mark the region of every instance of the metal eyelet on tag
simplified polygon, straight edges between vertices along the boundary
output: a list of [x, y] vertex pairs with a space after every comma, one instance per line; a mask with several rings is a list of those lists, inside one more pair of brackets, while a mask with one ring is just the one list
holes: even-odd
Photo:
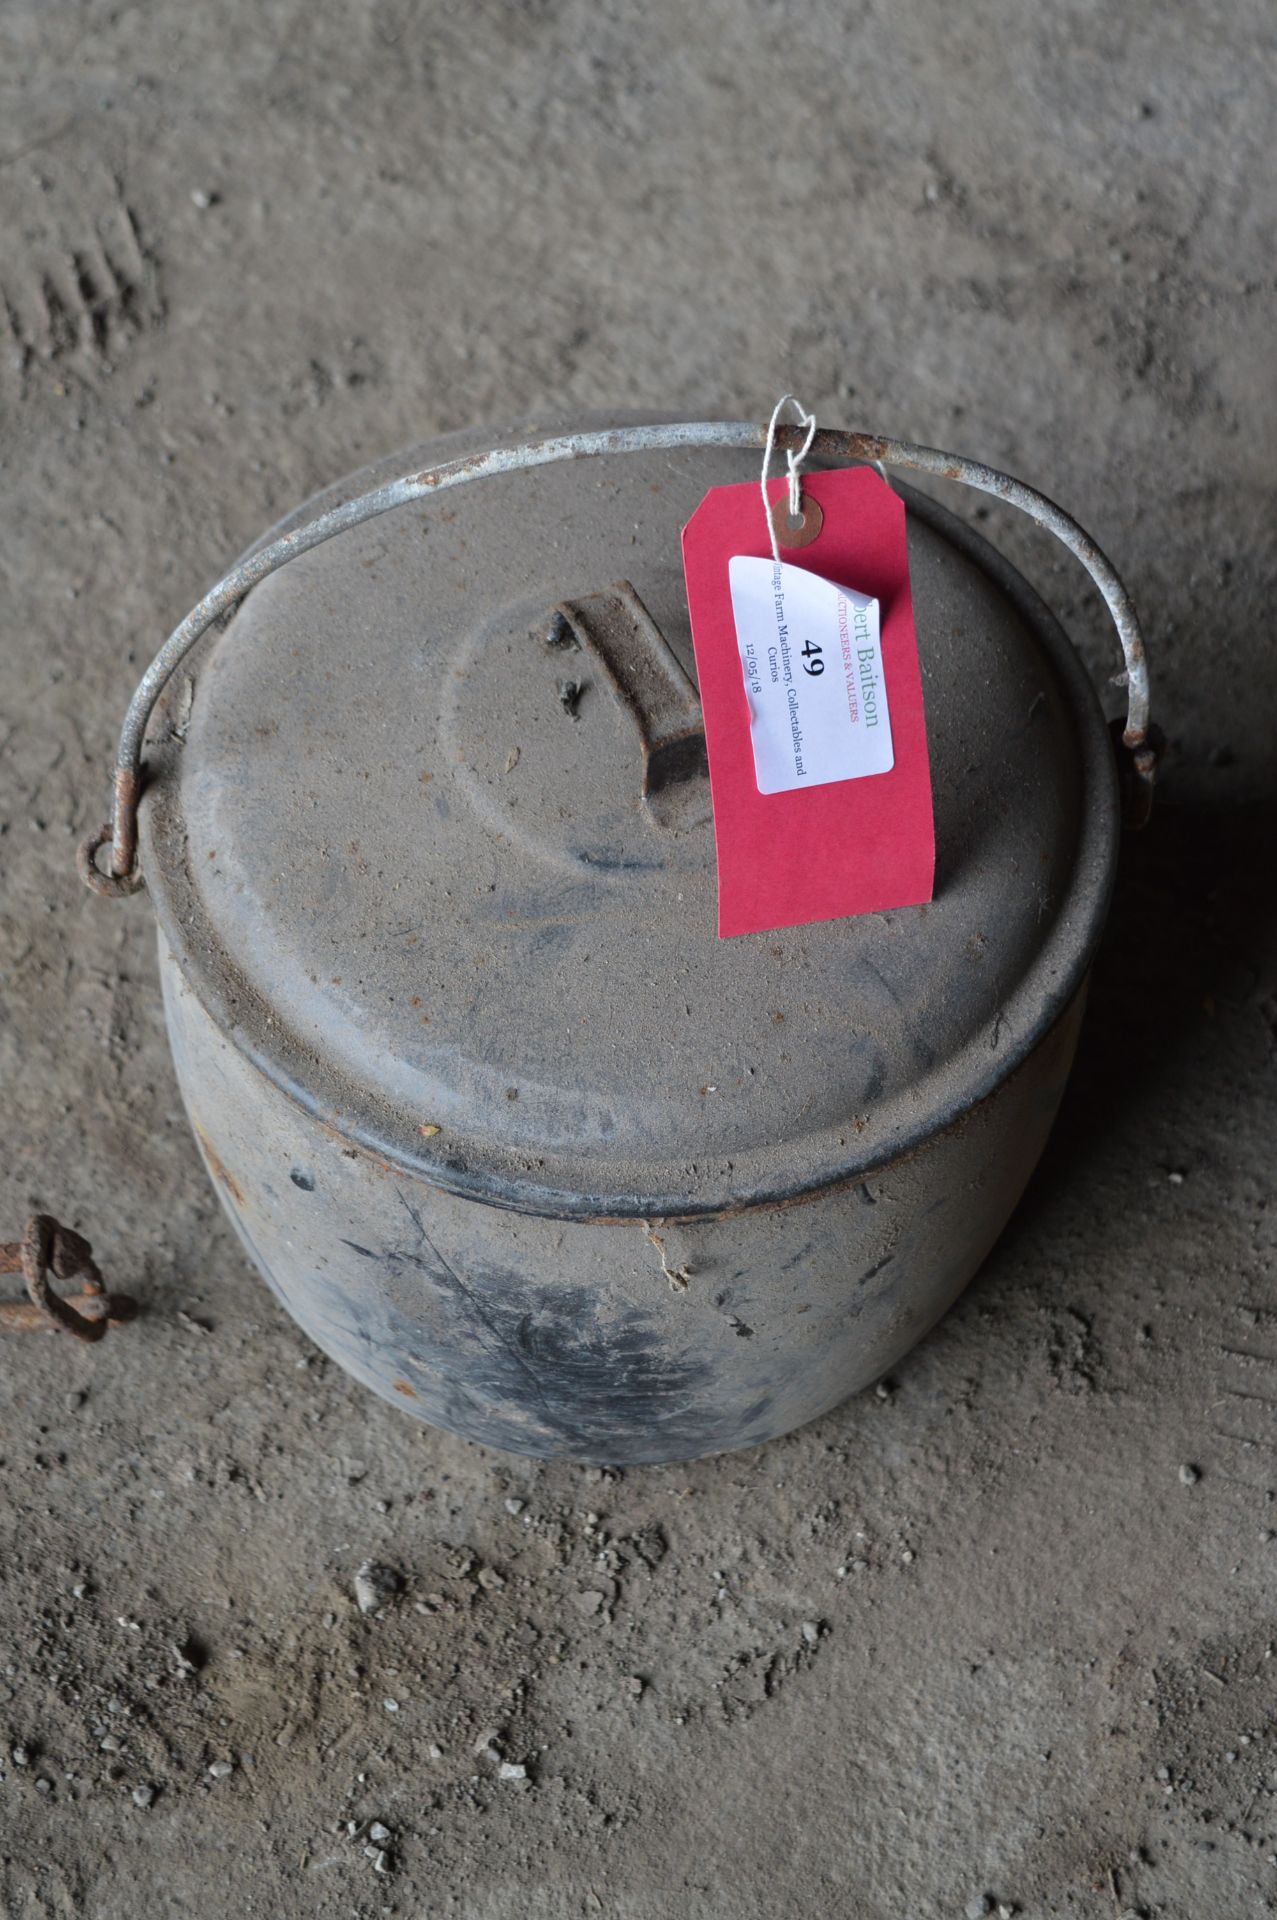
[[770, 518], [779, 547], [790, 549], [806, 547], [818, 537], [823, 527], [824, 517], [820, 505], [806, 490], [802, 496], [798, 518], [791, 518], [787, 492], [783, 492], [770, 506]]

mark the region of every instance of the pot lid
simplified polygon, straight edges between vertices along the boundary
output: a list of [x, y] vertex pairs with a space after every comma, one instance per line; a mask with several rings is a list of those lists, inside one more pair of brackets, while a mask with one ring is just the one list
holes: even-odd
[[[257, 586], [169, 693], [170, 734], [152, 758], [142, 821], [144, 864], [165, 934], [193, 988], [228, 1034], [278, 1084], [352, 1141], [443, 1186], [508, 1206], [568, 1216], [676, 1216], [774, 1200], [867, 1171], [953, 1119], [997, 1084], [1065, 1007], [1085, 974], [1107, 902], [1115, 849], [1115, 788], [1105, 727], [1090, 683], [1056, 622], [1010, 565], [941, 508], [906, 491], [909, 552], [936, 810], [937, 894], [931, 905], [721, 941], [716, 936], [714, 843], [680, 552], [680, 530], [711, 486], [757, 479], [754, 455], [685, 449], [617, 455], [495, 478], [380, 516], [304, 554]], [[342, 483], [293, 522], [396, 472], [494, 445], [491, 434], [441, 439]]]

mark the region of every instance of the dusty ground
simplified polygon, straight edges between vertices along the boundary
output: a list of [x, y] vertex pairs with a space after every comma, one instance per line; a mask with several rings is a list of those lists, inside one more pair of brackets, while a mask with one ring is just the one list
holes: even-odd
[[[6, 1094], [0, 1224], [14, 1232], [36, 1202], [83, 1226], [147, 1317], [97, 1350], [15, 1336], [0, 1351], [0, 1906], [12, 1916], [280, 1915], [918, 1920], [975, 1913], [1236, 1920], [1277, 1908], [1277, 1301], [1271, 1184], [1277, 1006], [1273, 927], [1274, 40], [1266, 5], [926, 4], [594, 3], [113, 5], [11, 0], [0, 19], [0, 439], [4, 594], [0, 1083]], [[948, 444], [1015, 469], [1076, 509], [1123, 564], [1146, 614], [1171, 753], [1155, 828], [1130, 845], [1076, 1080], [1046, 1164], [985, 1274], [882, 1398], [871, 1395], [762, 1454], [623, 1476], [501, 1458], [412, 1426], [320, 1360], [243, 1264], [195, 1157], [166, 1057], [146, 902], [98, 903], [73, 877], [74, 838], [103, 815], [111, 740], [141, 662], [230, 555], [317, 485], [394, 446], [485, 417], [609, 404], [758, 416], [790, 384], [825, 418]], [[994, 518], [1099, 667], [1108, 642], [1076, 572]], [[370, 1555], [403, 1570], [405, 1595], [380, 1619], [356, 1611], [350, 1580]]]

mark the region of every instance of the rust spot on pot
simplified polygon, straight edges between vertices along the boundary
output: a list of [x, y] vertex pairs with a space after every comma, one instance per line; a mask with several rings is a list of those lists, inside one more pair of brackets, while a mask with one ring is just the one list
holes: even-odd
[[218, 1183], [224, 1187], [239, 1207], [245, 1206], [245, 1198], [242, 1188], [222, 1160], [203, 1129], [198, 1122], [193, 1122], [194, 1131], [209, 1170]]
[[395, 1392], [408, 1398], [415, 1399], [419, 1397], [416, 1390], [407, 1382], [402, 1380], [394, 1380], [393, 1387]]

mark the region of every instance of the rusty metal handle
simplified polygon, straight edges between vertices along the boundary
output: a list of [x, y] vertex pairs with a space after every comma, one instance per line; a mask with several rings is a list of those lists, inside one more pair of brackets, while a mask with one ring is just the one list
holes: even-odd
[[[182, 621], [148, 667], [129, 705], [118, 747], [111, 823], [85, 837], [76, 856], [81, 877], [94, 890], [111, 898], [131, 894], [143, 883], [137, 862], [137, 813], [141, 790], [143, 743], [150, 716], [170, 676], [206, 631], [259, 583], [295, 557], [378, 515], [479, 479], [597, 455], [675, 450], [762, 450], [768, 438], [767, 427], [752, 423], [730, 422], [634, 426], [550, 437], [451, 460], [395, 480], [315, 517], [258, 549], [229, 571]], [[1082, 564], [1107, 605], [1124, 655], [1127, 714], [1122, 737], [1140, 804], [1133, 811], [1147, 813], [1156, 771], [1156, 751], [1149, 737], [1149, 677], [1142, 633], [1132, 598], [1111, 562], [1079, 524], [1045, 496], [1009, 475], [951, 453], [861, 432], [819, 429], [809, 444], [809, 458], [830, 463], [866, 463], [950, 479], [1008, 502], [1055, 536]], [[803, 447], [807, 437], [801, 428], [779, 427], [774, 442], [781, 451]], [[110, 841], [110, 872], [100, 870], [96, 855]]]

